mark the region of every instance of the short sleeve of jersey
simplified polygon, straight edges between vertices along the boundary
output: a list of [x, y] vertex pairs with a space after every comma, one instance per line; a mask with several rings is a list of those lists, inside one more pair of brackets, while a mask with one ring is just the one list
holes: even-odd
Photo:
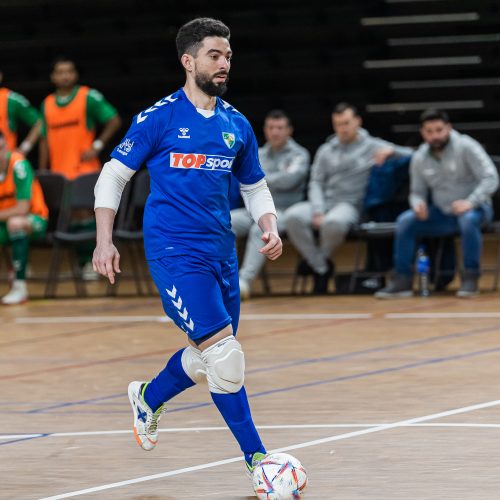
[[241, 184], [254, 184], [261, 180], [265, 175], [260, 164], [258, 156], [258, 147], [255, 135], [249, 123], [247, 121], [245, 129], [246, 135], [244, 145], [238, 154], [233, 173]]
[[13, 171], [14, 181], [16, 189], [16, 200], [31, 200], [31, 192], [34, 174], [30, 164], [27, 160], [16, 161], [13, 168], [15, 170]]
[[87, 100], [87, 109], [89, 117], [92, 121], [96, 120], [95, 121], [101, 124], [106, 122], [117, 115], [117, 111], [104, 97], [100, 92], [94, 89], [90, 89], [88, 93]]
[[15, 127], [14, 130], [17, 130], [17, 125], [21, 122], [30, 127], [31, 127], [37, 122], [40, 117], [38, 112], [29, 102], [25, 97], [14, 92], [10, 92], [8, 103], [9, 114], [13, 119]]
[[153, 152], [156, 144], [157, 131], [157, 127], [154, 114], [149, 115], [147, 119], [141, 120], [142, 113], [134, 117], [132, 124], [119, 145], [111, 152], [111, 157], [117, 159], [128, 167], [137, 171], [147, 160]]

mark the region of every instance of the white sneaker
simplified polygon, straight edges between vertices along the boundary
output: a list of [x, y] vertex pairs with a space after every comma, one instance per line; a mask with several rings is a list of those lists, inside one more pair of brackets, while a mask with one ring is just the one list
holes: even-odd
[[250, 298], [251, 292], [251, 288], [249, 283], [245, 280], [241, 278], [239, 280], [240, 296], [241, 300], [246, 300]]
[[7, 305], [11, 305], [22, 304], [28, 300], [28, 294], [26, 282], [25, 280], [17, 280], [15, 279], [12, 283], [11, 289], [1, 300], [2, 304]]
[[154, 449], [158, 440], [158, 432], [157, 427], [162, 414], [166, 411], [164, 403], [154, 413], [143, 399], [143, 392], [146, 382], [134, 381], [129, 384], [128, 389], [128, 396], [133, 410], [134, 418], [134, 433], [136, 440], [141, 448], [147, 451]]
[[93, 266], [91, 262], [87, 262], [82, 268], [82, 277], [84, 281], [96, 281], [100, 279], [100, 277], [99, 273], [95, 272], [93, 268]]

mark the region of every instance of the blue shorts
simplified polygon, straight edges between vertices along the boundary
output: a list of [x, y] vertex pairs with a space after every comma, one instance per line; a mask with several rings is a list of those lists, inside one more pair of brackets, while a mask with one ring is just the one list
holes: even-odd
[[162, 299], [164, 311], [174, 322], [183, 331], [194, 341], [214, 334], [231, 324], [235, 335], [238, 327], [240, 308], [240, 299], [237, 256], [235, 252], [230, 259], [221, 261], [207, 259], [185, 255], [175, 256], [170, 256], [148, 261], [150, 272]]

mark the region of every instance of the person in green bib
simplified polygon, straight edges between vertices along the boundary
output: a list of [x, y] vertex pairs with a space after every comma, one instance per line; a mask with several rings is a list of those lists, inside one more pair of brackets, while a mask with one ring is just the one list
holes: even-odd
[[[78, 85], [79, 75], [74, 61], [65, 57], [59, 57], [53, 63], [50, 78], [55, 87], [55, 92], [47, 96], [44, 100], [41, 107], [42, 121], [42, 137], [40, 144], [39, 169], [44, 170], [49, 169], [53, 172], [59, 173], [71, 180], [83, 174], [99, 171], [101, 166], [98, 156], [106, 144], [118, 130], [121, 125], [121, 120], [116, 109], [109, 103], [99, 91], [83, 85]], [[101, 130], [97, 136], [97, 127]]]
[[[46, 97], [41, 105], [42, 121], [42, 137], [39, 150], [39, 168], [63, 175], [70, 180], [82, 175], [100, 171], [101, 167], [99, 155], [106, 144], [121, 126], [121, 120], [116, 109], [109, 103], [99, 91], [83, 85], [78, 85], [79, 75], [74, 61], [66, 57], [59, 57], [53, 63], [50, 78], [55, 87], [55, 92]], [[79, 263], [84, 279], [98, 279], [97, 274], [93, 271], [91, 263], [94, 244], [81, 244], [76, 249]], [[94, 212], [81, 211], [73, 216], [72, 232], [81, 232], [95, 229]], [[97, 135], [97, 127], [101, 131]]]
[[[41, 130], [41, 116], [37, 109], [31, 105], [29, 101], [23, 96], [2, 85], [3, 79], [3, 73], [0, 69], [0, 131], [3, 135], [10, 151], [17, 151], [25, 155], [31, 151], [39, 139]], [[18, 133], [21, 125], [29, 128], [29, 132], [22, 142], [18, 145]]]
[[38, 239], [46, 232], [48, 221], [48, 209], [45, 203], [41, 187], [28, 160], [19, 152], [9, 150], [6, 139], [0, 131], [0, 247], [11, 247], [13, 275], [10, 291], [1, 300], [2, 305], [13, 305], [25, 302], [29, 298], [26, 283], [26, 270], [28, 262], [29, 242]]

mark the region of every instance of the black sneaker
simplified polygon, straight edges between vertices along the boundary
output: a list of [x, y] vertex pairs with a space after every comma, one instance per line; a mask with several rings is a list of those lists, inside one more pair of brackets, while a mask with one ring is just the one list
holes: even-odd
[[328, 268], [325, 273], [319, 273], [315, 272], [313, 273], [314, 281], [314, 285], [312, 293], [314, 295], [324, 295], [328, 293], [328, 287], [329, 281], [332, 277], [334, 273], [334, 265], [329, 259], [327, 262]]
[[309, 276], [313, 274], [314, 272], [313, 270], [305, 259], [302, 259], [297, 265], [296, 274], [300, 276]]
[[413, 292], [412, 287], [413, 283], [413, 279], [411, 276], [399, 275], [395, 275], [394, 279], [389, 285], [375, 293], [373, 297], [380, 299], [389, 299], [404, 298], [408, 298], [413, 296]]

